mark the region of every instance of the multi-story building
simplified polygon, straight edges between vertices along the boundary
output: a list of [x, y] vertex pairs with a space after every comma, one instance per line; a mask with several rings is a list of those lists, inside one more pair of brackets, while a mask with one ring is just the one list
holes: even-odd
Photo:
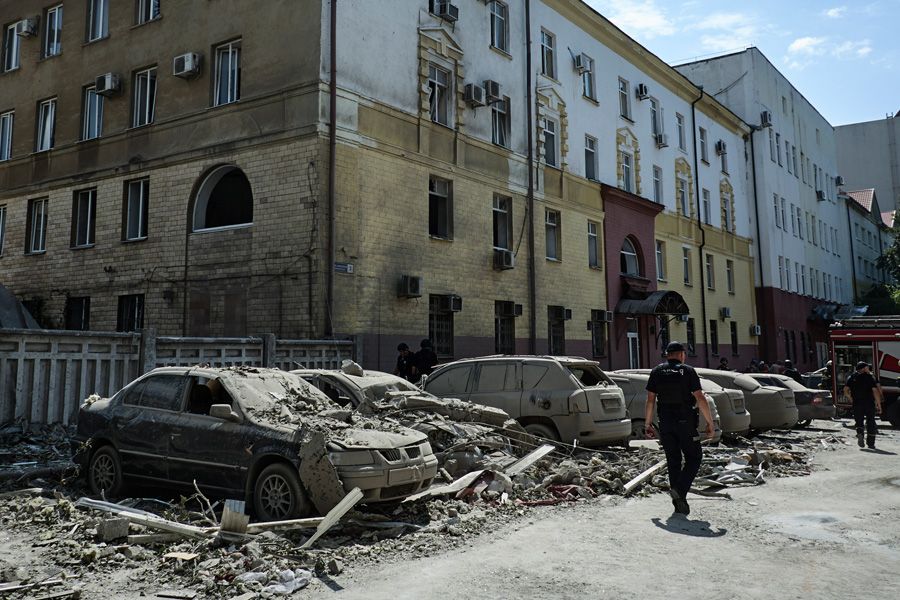
[[850, 241], [853, 294], [855, 301], [865, 304], [861, 299], [873, 286], [893, 283], [892, 278], [877, 264], [878, 258], [882, 256], [885, 250], [893, 244], [893, 236], [891, 232], [893, 211], [881, 211], [875, 189], [856, 190], [841, 194], [841, 199], [846, 203], [847, 217], [847, 226], [843, 233]]
[[[398, 342], [431, 338], [442, 359], [480, 354], [523, 352], [586, 355], [613, 367], [654, 364], [667, 338], [684, 339], [708, 361], [717, 354], [745, 362], [754, 356], [755, 303], [750, 290], [752, 216], [744, 145], [749, 129], [742, 120], [578, 0], [449, 3], [424, 0], [278, 2], [262, 11], [244, 0], [135, 2], [133, 7], [104, 0], [71, 0], [58, 10], [29, 0], [0, 10], [0, 21], [12, 24], [16, 63], [0, 76], [0, 115], [9, 115], [10, 151], [0, 167], [0, 206], [6, 207], [3, 280], [49, 326], [126, 330], [151, 325], [164, 334], [230, 335], [270, 331], [287, 336], [358, 336], [367, 366], [389, 367]], [[34, 36], [22, 21], [41, 15]], [[195, 32], [183, 23], [204, 23]]]
[[900, 112], [882, 119], [834, 127], [839, 170], [847, 189], [862, 189], [873, 188], [879, 191], [882, 201], [882, 209], [886, 212], [900, 208], [900, 144]]
[[839, 200], [837, 190], [839, 184], [833, 128], [788, 80], [755, 47], [743, 51], [675, 67], [754, 127], [750, 149], [754, 180], [751, 230], [758, 245], [758, 262], [756, 270], [757, 306], [763, 333], [760, 339], [760, 352], [765, 360], [790, 358], [802, 369], [813, 369], [825, 360], [826, 324], [839, 304], [852, 302], [849, 242], [845, 236], [846, 208]]

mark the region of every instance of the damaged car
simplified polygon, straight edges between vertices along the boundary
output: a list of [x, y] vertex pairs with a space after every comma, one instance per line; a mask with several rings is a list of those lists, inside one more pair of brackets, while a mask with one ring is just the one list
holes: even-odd
[[821, 419], [830, 420], [836, 415], [836, 407], [831, 392], [827, 390], [817, 389], [812, 389], [786, 376], [777, 374], [749, 373], [748, 375], [760, 383], [793, 391], [795, 401], [798, 411], [797, 427], [807, 427], [813, 419]]
[[751, 428], [758, 431], [770, 429], [791, 428], [798, 422], [798, 411], [794, 398], [793, 392], [789, 389], [763, 384], [746, 374], [705, 368], [695, 368], [701, 379], [706, 378], [727, 389], [734, 389], [739, 390], [744, 394], [745, 404], [750, 413]]
[[397, 501], [429, 487], [437, 471], [437, 460], [425, 435], [389, 421], [350, 415], [304, 379], [281, 370], [256, 368], [166, 367], [155, 369], [130, 383], [110, 398], [92, 397], [80, 407], [73, 443], [74, 454], [93, 493], [117, 496], [127, 483], [142, 483], [191, 490], [195, 485], [208, 494], [220, 497], [245, 499], [259, 520], [283, 520], [327, 512], [355, 487], [364, 492], [363, 502]]

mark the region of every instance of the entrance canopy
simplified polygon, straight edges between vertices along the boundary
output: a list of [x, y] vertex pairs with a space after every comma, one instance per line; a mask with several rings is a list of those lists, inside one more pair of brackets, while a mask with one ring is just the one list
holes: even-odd
[[619, 301], [615, 309], [616, 313], [628, 315], [687, 315], [690, 311], [683, 297], [678, 292], [663, 290], [645, 293], [644, 298], [624, 298]]

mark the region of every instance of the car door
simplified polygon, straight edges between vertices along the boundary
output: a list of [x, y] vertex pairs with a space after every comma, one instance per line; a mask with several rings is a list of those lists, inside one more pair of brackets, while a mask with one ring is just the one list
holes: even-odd
[[426, 379], [425, 390], [436, 396], [444, 398], [456, 398], [467, 400], [469, 395], [469, 385], [474, 369], [473, 365], [468, 364], [446, 368], [434, 373]]
[[520, 405], [521, 391], [520, 371], [515, 361], [491, 361], [478, 364], [475, 376], [475, 380], [468, 400], [475, 403], [501, 409], [514, 418], [518, 415]]
[[166, 455], [171, 434], [183, 405], [186, 380], [182, 374], [159, 374], [146, 377], [125, 393], [113, 419], [113, 427], [116, 432], [123, 471], [126, 476], [140, 479], [166, 481], [169, 475]]

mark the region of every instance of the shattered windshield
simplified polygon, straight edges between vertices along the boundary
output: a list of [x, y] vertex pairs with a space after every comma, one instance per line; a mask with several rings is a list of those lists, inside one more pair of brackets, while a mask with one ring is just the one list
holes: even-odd
[[220, 378], [247, 412], [255, 419], [287, 423], [295, 421], [294, 417], [301, 415], [316, 415], [322, 411], [339, 407], [322, 392], [299, 377], [290, 373], [273, 370], [261, 370], [245, 367], [223, 370]]
[[387, 392], [393, 392], [397, 391], [406, 392], [416, 392], [423, 395], [432, 395], [425, 392], [410, 382], [402, 378], [394, 376], [388, 375], [377, 377], [362, 377], [347, 375], [348, 379], [355, 383], [357, 386], [370, 401], [378, 401], [383, 399]]
[[571, 365], [565, 365], [568, 371], [585, 387], [592, 387], [604, 384], [614, 384], [598, 366], [591, 364], [573, 364]]

